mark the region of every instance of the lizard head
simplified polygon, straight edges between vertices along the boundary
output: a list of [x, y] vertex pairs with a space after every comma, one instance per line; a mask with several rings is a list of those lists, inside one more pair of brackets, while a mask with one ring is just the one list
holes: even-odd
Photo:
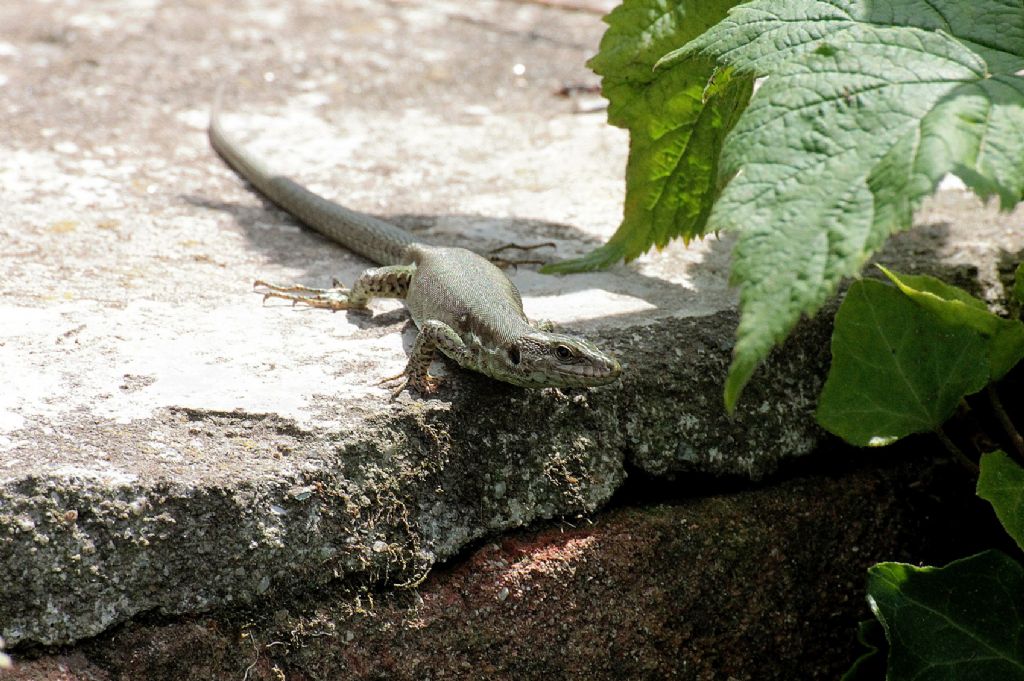
[[494, 376], [506, 382], [525, 387], [583, 387], [604, 385], [615, 381], [622, 371], [619, 362], [584, 339], [571, 335], [541, 331], [535, 331], [515, 339], [504, 352], [496, 353], [492, 361], [497, 365], [492, 368], [502, 375]]

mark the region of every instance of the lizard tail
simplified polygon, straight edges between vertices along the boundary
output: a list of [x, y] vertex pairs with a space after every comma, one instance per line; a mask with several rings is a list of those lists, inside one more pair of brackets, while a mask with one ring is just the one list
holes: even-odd
[[222, 83], [217, 89], [212, 105], [208, 134], [211, 145], [227, 164], [268, 199], [316, 231], [364, 257], [381, 265], [407, 264], [413, 261], [408, 248], [418, 242], [413, 236], [399, 227], [372, 216], [352, 210], [324, 198], [306, 189], [288, 177], [275, 173], [261, 160], [252, 154], [222, 126], [220, 115], [224, 87]]

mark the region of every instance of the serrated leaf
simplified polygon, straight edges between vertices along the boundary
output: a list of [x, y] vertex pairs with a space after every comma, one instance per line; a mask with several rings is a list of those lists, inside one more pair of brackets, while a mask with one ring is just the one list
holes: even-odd
[[861, 280], [852, 285], [836, 316], [831, 346], [832, 364], [819, 401], [817, 419], [824, 428], [859, 446], [885, 445], [912, 433], [930, 431], [942, 424], [953, 412], [962, 397], [980, 390], [988, 381], [988, 368], [983, 337], [969, 328], [948, 324], [930, 311], [916, 304], [896, 288], [872, 280]]
[[829, 50], [831, 44], [844, 40], [843, 33], [858, 24], [911, 27], [951, 34], [985, 59], [994, 72], [1012, 73], [1024, 68], [1024, 25], [1020, 3], [1015, 0], [968, 2], [961, 0], [931, 0], [927, 2], [908, 2], [904, 0], [866, 0], [790, 1], [762, 0], [742, 4], [733, 9], [711, 34], [705, 34], [665, 56], [662, 61], [668, 65], [702, 51], [717, 55], [738, 68], [768, 75], [780, 64], [813, 50]]
[[931, 311], [949, 324], [966, 326], [983, 335], [986, 340], [986, 355], [989, 361], [989, 381], [993, 382], [1001, 378], [1024, 357], [1024, 324], [1019, 320], [1004, 319], [988, 311], [986, 304], [957, 287], [945, 283], [928, 275], [916, 275], [896, 274], [879, 265], [889, 279], [906, 295], [916, 303]]
[[899, 563], [880, 563], [869, 569], [868, 591], [869, 603], [885, 629], [890, 646], [887, 681], [1020, 681], [1024, 680], [1024, 571], [1019, 564], [998, 551], [988, 551], [951, 563], [943, 568], [921, 568]]
[[988, 0], [970, 3], [934, 0], [930, 3], [791, 0], [746, 3], [679, 53], [679, 59], [707, 54], [740, 72], [769, 75], [726, 141], [721, 160], [722, 178], [732, 177], [710, 215], [708, 229], [741, 231], [734, 255], [733, 282], [741, 287], [742, 317], [725, 397], [730, 407], [762, 357], [789, 332], [801, 315], [815, 313], [844, 276], [854, 275], [891, 233], [910, 227], [912, 212], [948, 172], [956, 173], [981, 196], [998, 195], [1005, 209], [1024, 199], [1024, 78], [1015, 74], [1024, 66], [1024, 9], [1019, 2]]
[[626, 194], [623, 223], [604, 246], [581, 258], [546, 266], [541, 270], [548, 273], [591, 270], [638, 257], [653, 246], [664, 247], [673, 237], [694, 238], [704, 234], [711, 207], [720, 190], [718, 159], [726, 135], [749, 100], [753, 79], [748, 76], [737, 77], [728, 70], [717, 69], [712, 59], [697, 56], [666, 69], [654, 70], [654, 64], [666, 51], [693, 38], [721, 19], [736, 0], [697, 2], [693, 0], [627, 0], [604, 19], [610, 25], [601, 42], [600, 51], [589, 64], [602, 78], [602, 92], [609, 99], [608, 122], [630, 130], [630, 149], [626, 172]]
[[996, 451], [982, 455], [980, 462], [980, 473], [977, 485], [977, 495], [991, 504], [1002, 525], [1019, 546], [1024, 550], [1024, 468], [1003, 451]]

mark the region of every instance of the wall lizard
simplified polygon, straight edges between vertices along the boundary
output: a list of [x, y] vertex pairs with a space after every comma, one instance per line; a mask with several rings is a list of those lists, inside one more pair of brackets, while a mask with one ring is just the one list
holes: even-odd
[[395, 225], [326, 200], [288, 178], [275, 173], [244, 148], [220, 123], [219, 94], [211, 115], [208, 132], [211, 146], [232, 168], [263, 195], [303, 223], [354, 252], [381, 266], [364, 271], [350, 288], [315, 289], [302, 286], [281, 286], [258, 281], [268, 295], [331, 310], [365, 309], [369, 298], [403, 298], [419, 331], [404, 372], [387, 380], [400, 380], [395, 396], [408, 385], [424, 395], [434, 393], [440, 380], [428, 372], [437, 350], [460, 365], [504, 382], [525, 387], [581, 387], [611, 384], [621, 373], [620, 363], [583, 338], [555, 332], [549, 323], [533, 324], [526, 318], [518, 289], [495, 264], [468, 249], [432, 246]]

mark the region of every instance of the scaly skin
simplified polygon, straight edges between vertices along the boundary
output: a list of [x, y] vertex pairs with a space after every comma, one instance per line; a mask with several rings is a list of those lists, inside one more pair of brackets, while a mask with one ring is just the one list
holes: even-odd
[[403, 298], [419, 331], [408, 365], [396, 379], [403, 379], [394, 394], [409, 385], [424, 395], [434, 391], [438, 380], [427, 372], [437, 349], [463, 367], [505, 382], [524, 387], [579, 387], [605, 385], [616, 380], [621, 372], [619, 362], [580, 337], [552, 332], [548, 326], [531, 324], [525, 316], [519, 291], [500, 269], [480, 255], [464, 249], [436, 247], [419, 241], [399, 227], [328, 201], [287, 178], [273, 173], [223, 130], [215, 104], [208, 131], [212, 147], [237, 172], [265, 196], [314, 230], [382, 266], [365, 271], [351, 288], [314, 289], [255, 282], [265, 288], [265, 295], [333, 310], [365, 308], [368, 300], [375, 297]]

